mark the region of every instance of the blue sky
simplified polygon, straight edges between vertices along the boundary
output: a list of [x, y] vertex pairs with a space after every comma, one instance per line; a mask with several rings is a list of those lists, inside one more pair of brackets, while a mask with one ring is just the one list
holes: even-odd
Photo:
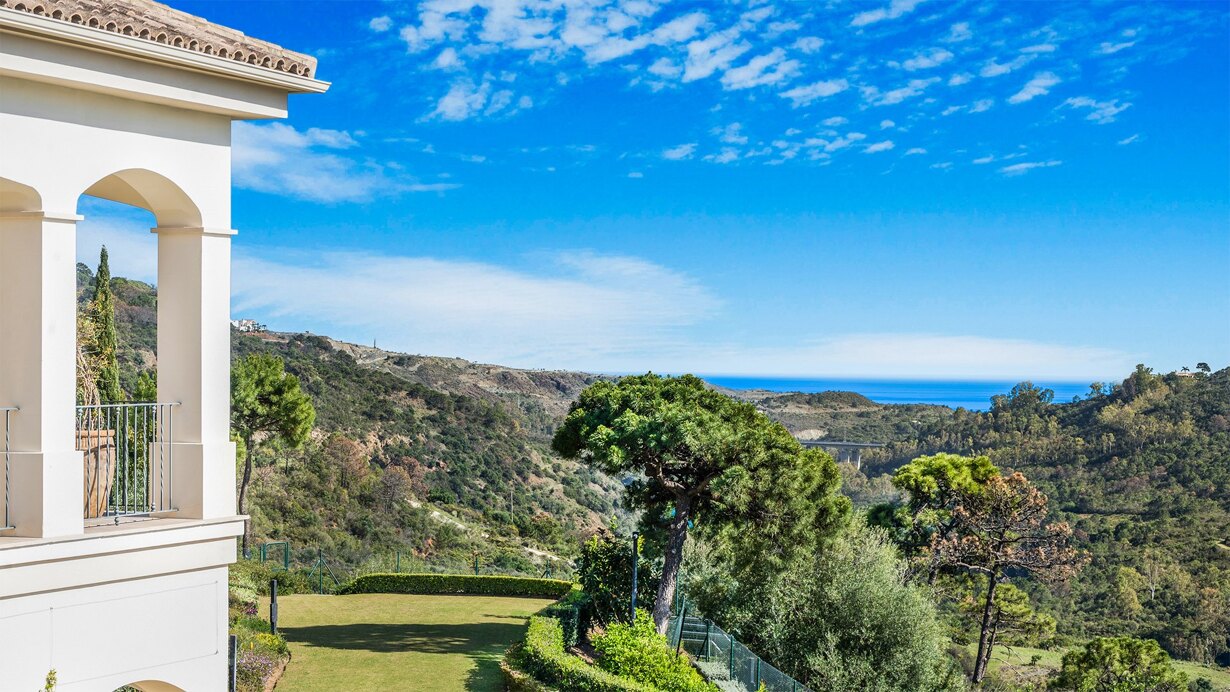
[[[235, 316], [399, 350], [531, 367], [758, 375], [1073, 380], [1120, 378], [1138, 361], [1163, 369], [1230, 362], [1230, 13], [1225, 3], [744, 2], [668, 3], [651, 0], [434, 0], [427, 2], [176, 2], [174, 6], [319, 58], [318, 77], [334, 83], [327, 95], [294, 97], [288, 121], [234, 126]], [[117, 273], [151, 278], [153, 245], [143, 215], [87, 200], [80, 241], [83, 260], [107, 241]]]

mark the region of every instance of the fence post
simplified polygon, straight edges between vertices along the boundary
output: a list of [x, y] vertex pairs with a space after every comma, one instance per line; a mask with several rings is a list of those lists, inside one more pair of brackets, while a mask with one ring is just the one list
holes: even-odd
[[318, 594], [323, 595], [323, 578], [324, 570], [323, 549], [318, 548], [318, 558], [317, 565], [319, 570], [318, 579]]
[[632, 536], [632, 577], [631, 594], [630, 623], [635, 623], [636, 619], [636, 608], [638, 581], [639, 551], [639, 534], [633, 531]]
[[473, 568], [474, 574], [476, 577], [479, 573], [479, 557], [476, 551], [474, 555], [473, 564]]
[[708, 659], [709, 655], [708, 656], [711, 636], [711, 631], [713, 624], [711, 620], [707, 619], [705, 620], [706, 628], [705, 637], [701, 652], [701, 657]]
[[400, 574], [400, 563], [401, 551], [396, 551], [396, 565], [395, 569], [396, 573]]
[[271, 595], [270, 608], [270, 624], [271, 634], [278, 635], [277, 625], [278, 619], [278, 583], [276, 579], [272, 579], [270, 586]]
[[229, 659], [228, 663], [229, 673], [229, 692], [236, 692], [237, 688], [237, 670], [238, 648], [238, 636], [233, 634], [229, 636]]
[[734, 680], [734, 655], [736, 643], [736, 638], [734, 634], [730, 632], [729, 636], [730, 640], [728, 672], [728, 678]]
[[687, 609], [686, 600], [684, 600], [682, 606], [679, 617], [679, 623], [676, 629], [676, 641], [677, 639], [676, 653], [679, 654], [681, 650], [682, 638], [682, 631], [686, 621], [686, 613]]
[[755, 677], [753, 683], [758, 691], [761, 683], [761, 661], [760, 657], [753, 654], [755, 657]]

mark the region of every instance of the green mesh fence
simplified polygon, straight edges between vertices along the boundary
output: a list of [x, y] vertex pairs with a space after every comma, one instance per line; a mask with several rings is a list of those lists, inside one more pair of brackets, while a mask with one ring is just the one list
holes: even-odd
[[763, 685], [768, 692], [812, 692], [807, 687], [777, 669], [738, 642], [736, 638], [708, 620], [696, 617], [676, 614], [670, 619], [669, 636], [671, 646], [687, 652], [696, 660], [697, 666], [706, 677], [723, 690], [730, 692], [756, 692]]

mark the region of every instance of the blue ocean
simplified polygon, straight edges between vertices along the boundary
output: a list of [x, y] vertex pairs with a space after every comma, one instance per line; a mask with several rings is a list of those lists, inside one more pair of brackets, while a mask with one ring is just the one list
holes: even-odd
[[[721, 376], [702, 376], [705, 380], [717, 385], [734, 389], [756, 389], [780, 392], [799, 392], [810, 393], [833, 390], [857, 392], [876, 402], [887, 404], [902, 404], [923, 403], [965, 408], [971, 410], [989, 410], [992, 395], [1008, 393], [1017, 382], [1004, 381], [906, 380], [872, 379], [804, 379]], [[1035, 385], [1053, 389], [1056, 402], [1070, 401], [1074, 396], [1085, 396], [1090, 384], [1083, 382], [1050, 382], [1036, 381]]]

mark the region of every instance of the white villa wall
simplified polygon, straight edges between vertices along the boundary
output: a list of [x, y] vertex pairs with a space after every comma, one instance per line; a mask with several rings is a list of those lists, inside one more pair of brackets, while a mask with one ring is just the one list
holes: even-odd
[[[48, 671], [56, 669], [60, 692], [108, 692], [129, 683], [149, 692], [178, 689], [206, 692], [225, 690], [227, 679], [227, 566], [235, 560], [235, 537], [242, 533], [243, 517], [235, 516], [235, 446], [229, 440], [230, 149], [231, 120], [285, 117], [287, 93], [320, 93], [328, 85], [310, 78], [0, 7], [0, 405], [21, 407], [12, 418], [12, 529], [0, 530], [0, 692], [40, 690]], [[82, 457], [75, 440], [75, 237], [79, 200], [84, 193], [145, 208], [156, 215], [158, 240], [158, 397], [173, 406], [171, 501], [175, 511], [115, 526], [85, 526], [82, 509]]]

